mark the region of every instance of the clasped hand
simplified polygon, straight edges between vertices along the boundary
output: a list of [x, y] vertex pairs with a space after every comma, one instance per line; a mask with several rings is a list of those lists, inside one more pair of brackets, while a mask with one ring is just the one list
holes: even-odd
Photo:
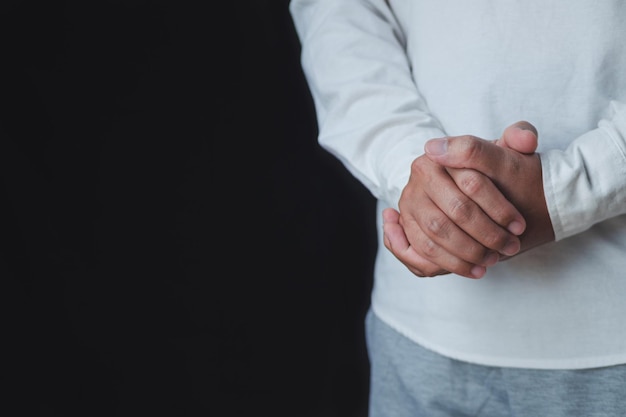
[[467, 135], [429, 140], [425, 146], [425, 153], [412, 163], [410, 178], [401, 195], [398, 206], [399, 211], [389, 207], [383, 211], [385, 247], [417, 276], [428, 277], [452, 273], [471, 278], [482, 278], [488, 267], [555, 238], [544, 195], [540, 156], [535, 153], [538, 137], [536, 129], [528, 122], [518, 122], [506, 128], [499, 140], [491, 141]]

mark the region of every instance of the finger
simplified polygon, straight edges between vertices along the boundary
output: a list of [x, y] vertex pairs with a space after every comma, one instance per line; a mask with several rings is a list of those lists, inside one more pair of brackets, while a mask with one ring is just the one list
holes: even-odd
[[[422, 204], [421, 229], [426, 235], [420, 242], [418, 233], [413, 243], [430, 259], [436, 259], [437, 263], [452, 271], [457, 272], [458, 268], [467, 268], [467, 263], [488, 266], [492, 265], [497, 258], [493, 257], [492, 250], [507, 255], [516, 254], [520, 248], [520, 242], [518, 238], [493, 221], [472, 199], [462, 193], [450, 190], [446, 193], [435, 195], [435, 202], [437, 207], [430, 208], [427, 204]], [[447, 252], [442, 254], [439, 247]], [[466, 262], [461, 262], [455, 258], [459, 258]], [[448, 192], [455, 196], [447, 196]]]
[[437, 265], [442, 269], [470, 278], [481, 278], [485, 272], [485, 267], [495, 264], [498, 259], [496, 252], [487, 249], [467, 234], [459, 227], [431, 201], [423, 201], [419, 207], [419, 216], [412, 217], [407, 214], [401, 215], [401, 224], [410, 246], [423, 258]]
[[[516, 254], [520, 246], [519, 239], [493, 220], [476, 202], [460, 189], [445, 168], [427, 161], [415, 164], [412, 169], [416, 176], [425, 179], [421, 189], [429, 198], [416, 198], [414, 205], [410, 196], [402, 200], [402, 218], [407, 220], [405, 227], [411, 243], [419, 253], [446, 269], [461, 275], [467, 275], [472, 265], [490, 266], [496, 258], [490, 252], [494, 251], [509, 255]], [[498, 208], [489, 209], [497, 217], [502, 217], [502, 225], [511, 226], [514, 232], [522, 232], [524, 226], [523, 219], [516, 209], [507, 203], [508, 210], [504, 215], [497, 214]], [[495, 200], [483, 198], [485, 206]], [[482, 174], [476, 173], [475, 177], [487, 180]], [[505, 200], [498, 190], [496, 195]]]
[[[448, 172], [461, 191], [472, 201], [478, 205], [488, 218], [480, 216], [476, 219], [466, 219], [464, 230], [471, 236], [487, 247], [497, 250], [502, 253], [502, 249], [509, 244], [516, 245], [510, 241], [509, 236], [501, 227], [518, 236], [522, 234], [526, 227], [525, 219], [515, 206], [505, 198], [501, 192], [487, 176], [475, 170], [447, 168]], [[503, 251], [510, 253], [511, 249]], [[460, 220], [456, 218], [457, 224]], [[495, 227], [493, 223], [499, 226]]]
[[382, 211], [383, 222], [383, 226], [387, 223], [399, 223], [400, 213], [396, 210], [392, 208], [387, 208]]
[[467, 135], [463, 136], [432, 139], [425, 144], [425, 153], [429, 159], [444, 166], [451, 168], [468, 168], [478, 170], [492, 179], [497, 178], [500, 173], [505, 169], [515, 165], [516, 163], [514, 155], [519, 155], [518, 153], [489, 141], [471, 136]]
[[430, 277], [438, 275], [449, 274], [449, 272], [442, 269], [433, 263], [420, 256], [409, 243], [403, 228], [399, 223], [399, 214], [395, 209], [388, 208], [383, 211], [383, 221], [384, 243], [385, 247], [415, 275], [421, 277]]
[[527, 121], [523, 120], [515, 123], [509, 127], [513, 127], [532, 132], [537, 139], [539, 135], [537, 130], [535, 126], [531, 123]]
[[534, 153], [536, 151], [538, 144], [538, 133], [536, 128], [528, 122], [524, 121], [520, 121], [513, 124], [505, 129], [501, 138], [496, 140], [495, 143], [504, 148], [509, 148], [521, 153], [528, 154]]

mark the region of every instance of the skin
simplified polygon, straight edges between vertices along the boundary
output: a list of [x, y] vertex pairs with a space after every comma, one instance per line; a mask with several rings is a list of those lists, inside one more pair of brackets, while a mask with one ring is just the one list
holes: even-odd
[[489, 266], [539, 245], [555, 240], [544, 196], [540, 157], [535, 153], [538, 137], [536, 129], [529, 123], [522, 121], [507, 127], [499, 140], [490, 141], [467, 135], [430, 140], [425, 146], [425, 154], [413, 161], [410, 178], [399, 200], [399, 212], [390, 207], [383, 212], [385, 246], [412, 272], [419, 277], [431, 277], [452, 272], [470, 278], [482, 278]]

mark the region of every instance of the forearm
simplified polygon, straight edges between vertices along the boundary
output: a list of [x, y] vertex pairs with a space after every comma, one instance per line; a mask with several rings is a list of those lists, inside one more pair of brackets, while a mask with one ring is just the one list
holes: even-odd
[[565, 151], [556, 150], [541, 153], [546, 200], [557, 241], [584, 231], [599, 222], [626, 213], [626, 103], [612, 102], [606, 116], [598, 124], [598, 128], [586, 133], [573, 141]]

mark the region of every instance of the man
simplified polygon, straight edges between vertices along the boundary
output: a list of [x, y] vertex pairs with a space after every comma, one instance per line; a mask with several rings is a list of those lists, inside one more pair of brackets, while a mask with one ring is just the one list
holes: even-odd
[[378, 225], [386, 230], [379, 237], [371, 311], [368, 317], [368, 345], [372, 367], [370, 417], [426, 415], [618, 416], [626, 410], [622, 394], [626, 384], [626, 308], [622, 298], [626, 292], [626, 116], [626, 5], [620, 2], [487, 2], [387, 0], [292, 0], [291, 11], [302, 45], [302, 63], [317, 110], [320, 144], [339, 159], [378, 199]]

